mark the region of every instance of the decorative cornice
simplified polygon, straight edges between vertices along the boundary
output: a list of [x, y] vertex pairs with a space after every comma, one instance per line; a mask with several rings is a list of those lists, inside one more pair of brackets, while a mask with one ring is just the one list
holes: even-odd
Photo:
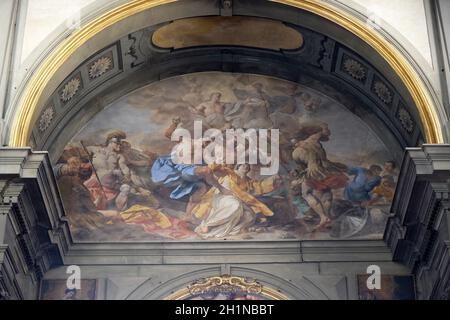
[[394, 215], [389, 218], [384, 238], [393, 251], [394, 260], [401, 262], [409, 266], [415, 275], [421, 299], [441, 299], [445, 296], [450, 276], [450, 249], [449, 244], [450, 218], [449, 214], [450, 210], [450, 145], [425, 145], [419, 148], [408, 148], [404, 159], [392, 208]]
[[253, 241], [245, 240], [231, 242], [215, 241], [165, 242], [150, 242], [92, 243], [78, 243], [70, 244], [64, 258], [65, 264], [92, 265], [99, 265], [110, 264], [114, 265], [133, 264], [209, 264], [232, 263], [272, 263], [276, 261], [280, 263], [321, 262], [350, 262], [365, 261], [392, 262], [392, 253], [382, 240], [347, 240], [339, 241], [335, 240], [325, 241], [318, 240], [304, 241], [293, 240], [275, 241]]
[[[0, 162], [6, 165], [0, 165], [0, 213], [3, 217], [0, 221], [0, 225], [5, 231], [0, 233], [0, 273], [13, 280], [0, 285], [12, 297], [16, 299], [29, 297], [33, 298], [33, 293], [44, 273], [54, 266], [61, 264], [63, 253], [62, 246], [48, 235], [56, 225], [61, 229], [68, 228], [62, 221], [63, 210], [59, 195], [48, 158], [47, 152], [34, 152], [27, 148], [18, 149], [0, 148]], [[15, 281], [14, 278], [19, 277], [25, 277], [29, 282], [25, 285], [25, 281]], [[59, 241], [63, 241], [62, 237]]]

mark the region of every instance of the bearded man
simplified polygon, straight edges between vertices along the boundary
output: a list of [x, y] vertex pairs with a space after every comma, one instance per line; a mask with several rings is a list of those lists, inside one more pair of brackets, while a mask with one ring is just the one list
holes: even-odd
[[326, 152], [322, 144], [323, 141], [328, 141], [331, 134], [327, 124], [321, 124], [318, 128], [318, 132], [310, 135], [307, 139], [297, 142], [291, 156], [299, 166], [302, 172], [302, 196], [314, 212], [318, 214], [320, 218], [320, 222], [315, 228], [315, 230], [323, 227], [331, 221], [331, 207], [333, 199], [332, 190], [343, 188], [347, 185], [348, 178], [344, 173], [347, 169], [345, 165], [328, 160]]
[[131, 180], [131, 172], [127, 164], [126, 158], [121, 153], [121, 140], [126, 138], [126, 134], [122, 131], [116, 130], [111, 132], [107, 135], [105, 144], [101, 146], [90, 146], [86, 147], [92, 162], [94, 172], [89, 179], [84, 184], [89, 189], [97, 209], [104, 210], [115, 207], [114, 200], [119, 193], [120, 187], [124, 184], [129, 184]]

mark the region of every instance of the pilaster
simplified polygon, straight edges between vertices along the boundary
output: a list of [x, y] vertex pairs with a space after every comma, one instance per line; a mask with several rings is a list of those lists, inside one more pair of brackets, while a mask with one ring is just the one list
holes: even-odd
[[34, 152], [27, 148], [0, 148], [0, 299], [36, 299], [40, 279], [43, 277], [44, 273], [53, 267], [62, 263], [62, 254], [64, 245], [69, 240], [62, 235], [66, 229], [68, 235], [67, 223], [64, 221], [62, 205], [46, 152]]
[[392, 208], [393, 215], [388, 221], [384, 237], [393, 252], [393, 257], [395, 261], [401, 262], [410, 268], [415, 275], [419, 299], [448, 299], [450, 290], [450, 240], [449, 236], [450, 184], [450, 145], [425, 145], [419, 148], [408, 148], [402, 165], [398, 184]]

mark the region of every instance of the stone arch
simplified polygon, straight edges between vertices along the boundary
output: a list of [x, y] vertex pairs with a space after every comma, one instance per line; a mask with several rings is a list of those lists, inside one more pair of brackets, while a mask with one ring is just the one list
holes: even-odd
[[[175, 14], [175, 10], [162, 10], [172, 5], [177, 6], [190, 5], [186, 2], [156, 1], [135, 0], [125, 4], [121, 5], [96, 18], [68, 37], [43, 59], [23, 88], [7, 116], [7, 136], [10, 146], [27, 146], [32, 126], [46, 99], [54, 90], [60, 81], [79, 63], [88, 57], [92, 52], [86, 51], [103, 43], [97, 38], [102, 33], [102, 41], [112, 40], [111, 28], [121, 32], [126, 28], [125, 20], [133, 18], [133, 31], [141, 24], [148, 22], [148, 17], [155, 17], [155, 11], [162, 15], [157, 20], [167, 20], [180, 18], [184, 16], [196, 16], [186, 7], [182, 14]], [[405, 91], [409, 96], [421, 120], [426, 142], [431, 143], [439, 143], [444, 141], [444, 128], [439, 107], [427, 85], [405, 55], [396, 47], [380, 35], [377, 31], [364, 27], [363, 23], [351, 15], [328, 4], [307, 0], [278, 0], [269, 4], [273, 6], [283, 5], [297, 8], [322, 19], [329, 24], [342, 27], [349, 34], [353, 35], [365, 44], [364, 55], [375, 52], [378, 60], [384, 67], [386, 71], [393, 71], [393, 75], [399, 79]], [[342, 31], [337, 31], [336, 36], [344, 37]], [[242, 10], [250, 12], [244, 3]], [[263, 0], [261, 4], [268, 5]]]
[[[301, 279], [301, 286], [295, 285], [289, 281], [275, 275], [266, 272], [251, 268], [243, 267], [231, 267], [229, 270], [230, 275], [240, 277], [256, 280], [264, 286], [269, 288], [273, 292], [278, 292], [280, 296], [284, 296], [288, 299], [299, 300], [326, 300], [330, 299], [324, 291], [306, 278]], [[177, 277], [156, 286], [156, 288], [151, 278], [141, 284], [126, 297], [127, 300], [160, 300], [172, 295], [178, 291], [184, 289], [190, 284], [198, 279], [216, 276], [221, 276], [229, 272], [224, 272], [221, 268], [215, 267], [210, 267], [183, 274]]]

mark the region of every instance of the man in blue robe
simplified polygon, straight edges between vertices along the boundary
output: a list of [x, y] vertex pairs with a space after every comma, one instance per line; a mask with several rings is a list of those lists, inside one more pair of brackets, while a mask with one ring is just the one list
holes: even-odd
[[[187, 163], [183, 163], [179, 161], [174, 161], [177, 151], [172, 149], [172, 154], [158, 157], [153, 164], [151, 170], [151, 179], [155, 184], [164, 186], [172, 190], [170, 194], [170, 199], [178, 200], [188, 196], [189, 200], [186, 209], [186, 219], [190, 218], [192, 210], [200, 201], [202, 196], [208, 190], [207, 185], [214, 186], [218, 188], [223, 193], [229, 192], [223, 188], [217, 181], [209, 166], [201, 164], [194, 164], [193, 158]], [[176, 129], [180, 122], [180, 118], [175, 118], [169, 128], [165, 132], [165, 136], [170, 139], [172, 134]], [[195, 141], [191, 141], [191, 147], [192, 149]], [[181, 151], [183, 146], [179, 146]], [[191, 151], [193, 155], [193, 148]]]
[[151, 169], [151, 177], [153, 182], [157, 184], [161, 184], [169, 188], [174, 188], [170, 195], [170, 199], [180, 199], [187, 195], [191, 194], [203, 186], [203, 178], [200, 176], [198, 171], [204, 167], [191, 164], [177, 164], [173, 162], [171, 156], [162, 156], [156, 159]]
[[358, 167], [348, 169], [348, 174], [354, 176], [353, 181], [347, 185], [344, 191], [344, 195], [345, 199], [355, 202], [362, 203], [371, 200], [371, 196], [370, 194], [374, 188], [380, 185], [382, 179], [380, 175], [382, 171], [381, 167], [377, 165], [372, 165], [369, 169]]

